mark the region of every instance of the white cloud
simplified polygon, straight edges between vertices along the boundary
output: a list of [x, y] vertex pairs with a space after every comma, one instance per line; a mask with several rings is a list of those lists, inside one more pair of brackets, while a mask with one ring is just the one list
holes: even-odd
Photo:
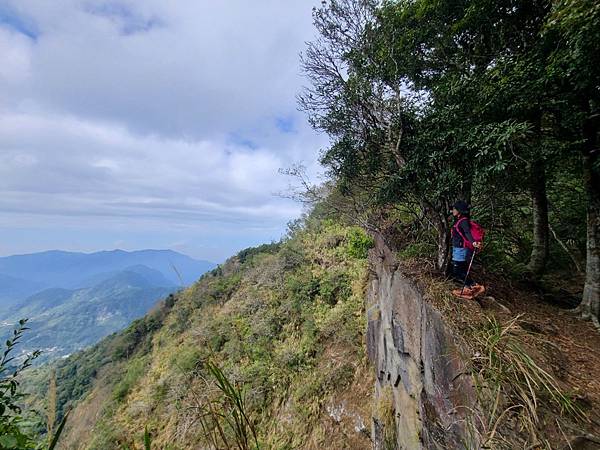
[[152, 1], [136, 2], [56, 1], [41, 7], [39, 1], [19, 0], [13, 2], [14, 8], [35, 23], [39, 34], [34, 45], [23, 45], [18, 59], [31, 60], [32, 77], [23, 78], [18, 90], [18, 101], [28, 98], [51, 110], [85, 117], [119, 121], [137, 131], [198, 137], [232, 131], [268, 120], [294, 109], [294, 90], [299, 84], [298, 53], [312, 33], [309, 2], [303, 1], [230, 1], [226, 2]]
[[[88, 123], [75, 118], [56, 117], [14, 116], [5, 114], [0, 123], [0, 145], [4, 150], [0, 156], [0, 184], [6, 192], [14, 193], [0, 198], [0, 206], [7, 210], [15, 210], [7, 204], [17, 193], [20, 198], [14, 201], [33, 212], [46, 211], [54, 204], [44, 196], [51, 194], [56, 201], [56, 213], [61, 214], [72, 198], [81, 210], [81, 215], [110, 213], [110, 207], [122, 209], [130, 204], [132, 214], [137, 215], [141, 205], [153, 210], [160, 207], [170, 211], [169, 204], [177, 204], [179, 208], [200, 209], [220, 213], [225, 220], [232, 215], [253, 217], [282, 202], [273, 193], [284, 189], [287, 180], [276, 174], [279, 168], [291, 163], [290, 156], [269, 147], [250, 148], [222, 140], [183, 140], [152, 135], [140, 136], [118, 127]], [[89, 199], [89, 205], [79, 204], [86, 195]], [[312, 135], [305, 138], [312, 143]], [[297, 135], [295, 139], [302, 140], [302, 135]]]
[[[132, 242], [135, 228], [164, 233], [165, 246], [175, 241], [199, 249], [212, 245], [193, 243], [194, 235], [168, 236], [164, 229], [195, 230], [243, 245], [245, 232], [251, 242], [281, 232], [284, 223], [299, 213], [299, 206], [271, 194], [284, 190], [288, 182], [277, 170], [301, 161], [309, 165], [311, 174], [317, 172], [316, 157], [325, 140], [311, 131], [296, 108], [294, 97], [302, 85], [297, 55], [312, 36], [310, 1], [232, 0], [226, 2], [141, 0], [58, 0], [46, 3], [35, 0], [6, 0], [0, 8], [0, 202], [5, 230], [25, 227], [53, 229], [47, 233], [59, 242], [60, 229], [94, 228], [87, 248], [100, 241], [102, 226], [128, 230], [109, 242]], [[40, 240], [36, 245], [54, 248], [53, 242]], [[18, 241], [8, 251], [18, 252]]]
[[30, 39], [20, 33], [9, 30], [0, 26], [0, 60], [3, 64], [0, 64], [0, 99], [4, 105], [15, 100], [14, 95], [14, 90], [20, 88], [29, 81], [31, 74], [30, 60], [31, 48], [31, 43]]

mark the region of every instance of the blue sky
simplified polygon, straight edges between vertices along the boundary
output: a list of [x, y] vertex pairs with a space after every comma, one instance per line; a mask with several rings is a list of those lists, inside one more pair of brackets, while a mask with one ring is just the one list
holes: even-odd
[[298, 56], [313, 35], [310, 0], [231, 0], [226, 2], [141, 0], [98, 1], [94, 0], [4, 0], [0, 6], [0, 256], [59, 248], [74, 251], [113, 249], [172, 248], [195, 257], [219, 262], [241, 248], [280, 238], [288, 222], [301, 214], [301, 206], [276, 194], [286, 190], [290, 182], [278, 170], [303, 162], [312, 177], [318, 177], [318, 153], [328, 142], [310, 129], [294, 100], [303, 83]]

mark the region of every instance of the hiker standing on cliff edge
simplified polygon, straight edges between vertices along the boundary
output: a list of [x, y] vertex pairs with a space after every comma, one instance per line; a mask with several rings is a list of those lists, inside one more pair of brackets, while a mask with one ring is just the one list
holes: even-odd
[[453, 206], [452, 213], [454, 220], [451, 233], [452, 241], [452, 277], [463, 285], [462, 289], [453, 290], [453, 294], [458, 297], [467, 299], [471, 299], [485, 292], [485, 287], [476, 283], [470, 278], [469, 273], [470, 265], [475, 252], [481, 247], [481, 242], [477, 240], [473, 237], [470, 217], [470, 209], [468, 204], [463, 201], [457, 201]]

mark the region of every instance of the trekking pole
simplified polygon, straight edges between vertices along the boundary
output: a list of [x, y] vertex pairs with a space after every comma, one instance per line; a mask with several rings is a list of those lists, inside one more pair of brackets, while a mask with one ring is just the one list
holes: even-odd
[[473, 252], [468, 268], [463, 284], [460, 295], [464, 295], [463, 294], [466, 284], [471, 268], [473, 263], [475, 254], [476, 254], [477, 248], [474, 248]]

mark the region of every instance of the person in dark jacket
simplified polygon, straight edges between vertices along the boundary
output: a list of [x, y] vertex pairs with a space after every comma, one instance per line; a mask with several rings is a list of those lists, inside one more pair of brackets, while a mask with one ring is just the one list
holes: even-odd
[[[470, 209], [468, 204], [463, 201], [458, 201], [453, 205], [452, 214], [454, 217], [454, 223], [452, 227], [452, 277], [457, 281], [465, 285], [464, 290], [460, 289], [452, 292], [456, 295], [467, 298], [471, 298], [484, 292], [486, 288], [474, 282], [471, 278], [467, 276], [468, 268], [472, 254], [470, 249], [465, 246], [465, 239], [469, 241], [475, 248], [479, 248], [481, 243], [474, 240], [471, 232], [470, 219]], [[467, 220], [459, 220], [465, 218]]]

